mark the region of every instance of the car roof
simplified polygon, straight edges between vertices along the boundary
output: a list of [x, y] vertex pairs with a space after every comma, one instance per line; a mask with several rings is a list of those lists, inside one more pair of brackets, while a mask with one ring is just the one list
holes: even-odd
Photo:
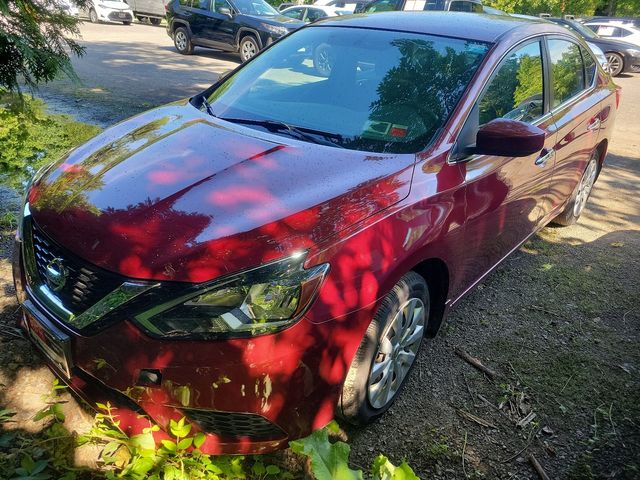
[[334, 17], [313, 24], [312, 28], [327, 26], [336, 26], [393, 30], [462, 38], [491, 43], [495, 43], [503, 34], [518, 28], [522, 28], [531, 31], [539, 27], [539, 33], [563, 33], [567, 29], [542, 19], [527, 19], [502, 15], [490, 15], [475, 13], [431, 11], [395, 11]]

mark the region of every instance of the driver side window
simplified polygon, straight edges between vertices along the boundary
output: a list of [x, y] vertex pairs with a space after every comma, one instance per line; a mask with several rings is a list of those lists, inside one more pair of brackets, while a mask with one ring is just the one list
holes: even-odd
[[225, 9], [223, 8], [229, 9], [233, 13], [233, 9], [229, 3], [225, 0], [215, 0], [214, 3], [214, 8], [216, 13], [220, 13], [220, 8]]
[[479, 115], [479, 126], [497, 118], [506, 118], [531, 123], [543, 115], [544, 107], [544, 82], [541, 47], [540, 42], [536, 41], [519, 48], [510, 54], [499, 67], [480, 100], [478, 105]]

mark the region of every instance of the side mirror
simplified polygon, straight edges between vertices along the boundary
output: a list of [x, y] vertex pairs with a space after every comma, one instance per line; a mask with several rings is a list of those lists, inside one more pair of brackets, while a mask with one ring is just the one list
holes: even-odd
[[228, 16], [230, 18], [234, 17], [233, 16], [232, 10], [227, 7], [222, 7], [218, 9], [218, 13], [224, 15]]
[[476, 137], [476, 145], [470, 153], [484, 155], [492, 155], [510, 157], [525, 157], [539, 152], [543, 149], [546, 135], [544, 131], [536, 126], [519, 121], [501, 118], [497, 118], [481, 126], [478, 131]]

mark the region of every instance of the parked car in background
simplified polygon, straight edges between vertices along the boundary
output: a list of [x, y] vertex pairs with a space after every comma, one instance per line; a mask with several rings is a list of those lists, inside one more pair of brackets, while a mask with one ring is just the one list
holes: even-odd
[[166, 13], [165, 8], [165, 4], [163, 0], [124, 0], [131, 8], [136, 18], [140, 21], [145, 21], [147, 18], [151, 24], [156, 26], [160, 24]]
[[640, 48], [627, 42], [610, 38], [603, 38], [596, 34], [589, 28], [576, 21], [560, 18], [549, 18], [548, 20], [563, 26], [571, 30], [581, 36], [590, 44], [596, 45], [605, 55], [607, 64], [606, 69], [612, 76], [616, 76], [626, 72], [640, 73]]
[[609, 38], [619, 40], [638, 46], [640, 46], [640, 29], [629, 23], [615, 22], [587, 21], [587, 22], [583, 23], [598, 35], [603, 38]]
[[167, 6], [167, 31], [179, 53], [184, 54], [192, 54], [195, 46], [203, 47], [238, 53], [243, 62], [255, 56], [260, 50], [286, 34], [306, 24], [302, 21], [284, 16], [263, 0], [172, 0]]
[[[171, 420], [185, 418], [206, 436], [199, 449], [206, 454], [254, 454], [274, 450], [327, 424], [336, 413], [354, 424], [365, 424], [384, 414], [402, 391], [425, 337], [436, 335], [445, 315], [511, 253], [551, 221], [563, 226], [577, 222], [604, 163], [620, 99], [619, 92], [582, 40], [559, 25], [496, 16], [446, 12], [388, 13], [327, 19], [294, 32], [192, 99], [156, 108], [110, 128], [36, 175], [27, 189], [14, 247], [14, 285], [22, 308], [21, 326], [59, 377], [91, 404], [108, 400], [116, 407], [120, 429], [132, 435], [149, 428], [149, 418], [165, 429]], [[327, 76], [318, 75], [314, 52], [324, 44], [340, 54]]]
[[355, 11], [359, 13], [369, 13], [391, 11], [450, 11], [463, 12], [482, 13], [484, 12], [482, 3], [477, 0], [375, 0]]
[[281, 11], [292, 6], [297, 6], [298, 4], [294, 2], [283, 2], [277, 7], [278, 11]]
[[333, 7], [309, 5], [302, 5], [300, 6], [292, 6], [281, 11], [281, 15], [291, 18], [304, 21], [306, 23], [310, 23], [325, 18], [335, 16], [344, 15], [352, 13], [351, 11]]
[[325, 6], [348, 10], [352, 13], [356, 11], [360, 11], [367, 5], [373, 1], [371, 0], [316, 0], [313, 5], [320, 6]]
[[79, 10], [77, 6], [73, 1], [69, 0], [59, 0], [56, 4], [57, 8], [63, 12], [71, 16], [78, 17], [80, 14]]
[[635, 27], [640, 28], [640, 17], [619, 17], [597, 16], [592, 17], [584, 17], [577, 20], [582, 23], [594, 21], [592, 22], [620, 22], [629, 24], [633, 24]]
[[121, 0], [90, 0], [85, 7], [79, 9], [79, 16], [89, 19], [93, 23], [103, 22], [114, 23], [122, 23], [125, 25], [130, 25], [134, 18], [133, 12], [128, 4]]

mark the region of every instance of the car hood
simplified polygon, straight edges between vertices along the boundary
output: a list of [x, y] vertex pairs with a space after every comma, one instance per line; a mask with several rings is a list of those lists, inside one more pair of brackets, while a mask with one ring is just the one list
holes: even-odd
[[28, 194], [33, 221], [48, 237], [74, 254], [100, 267], [133, 278], [201, 282], [306, 249], [311, 249], [338, 232], [395, 203], [408, 195], [415, 156], [374, 154], [307, 143], [258, 131], [221, 121], [204, 114], [188, 104], [173, 104], [140, 115], [107, 130], [51, 168], [33, 184]]
[[305, 25], [305, 23], [297, 19], [292, 18], [282, 15], [271, 15], [269, 16], [250, 16], [253, 18], [263, 23], [275, 26], [283, 26], [289, 29], [299, 28]]

